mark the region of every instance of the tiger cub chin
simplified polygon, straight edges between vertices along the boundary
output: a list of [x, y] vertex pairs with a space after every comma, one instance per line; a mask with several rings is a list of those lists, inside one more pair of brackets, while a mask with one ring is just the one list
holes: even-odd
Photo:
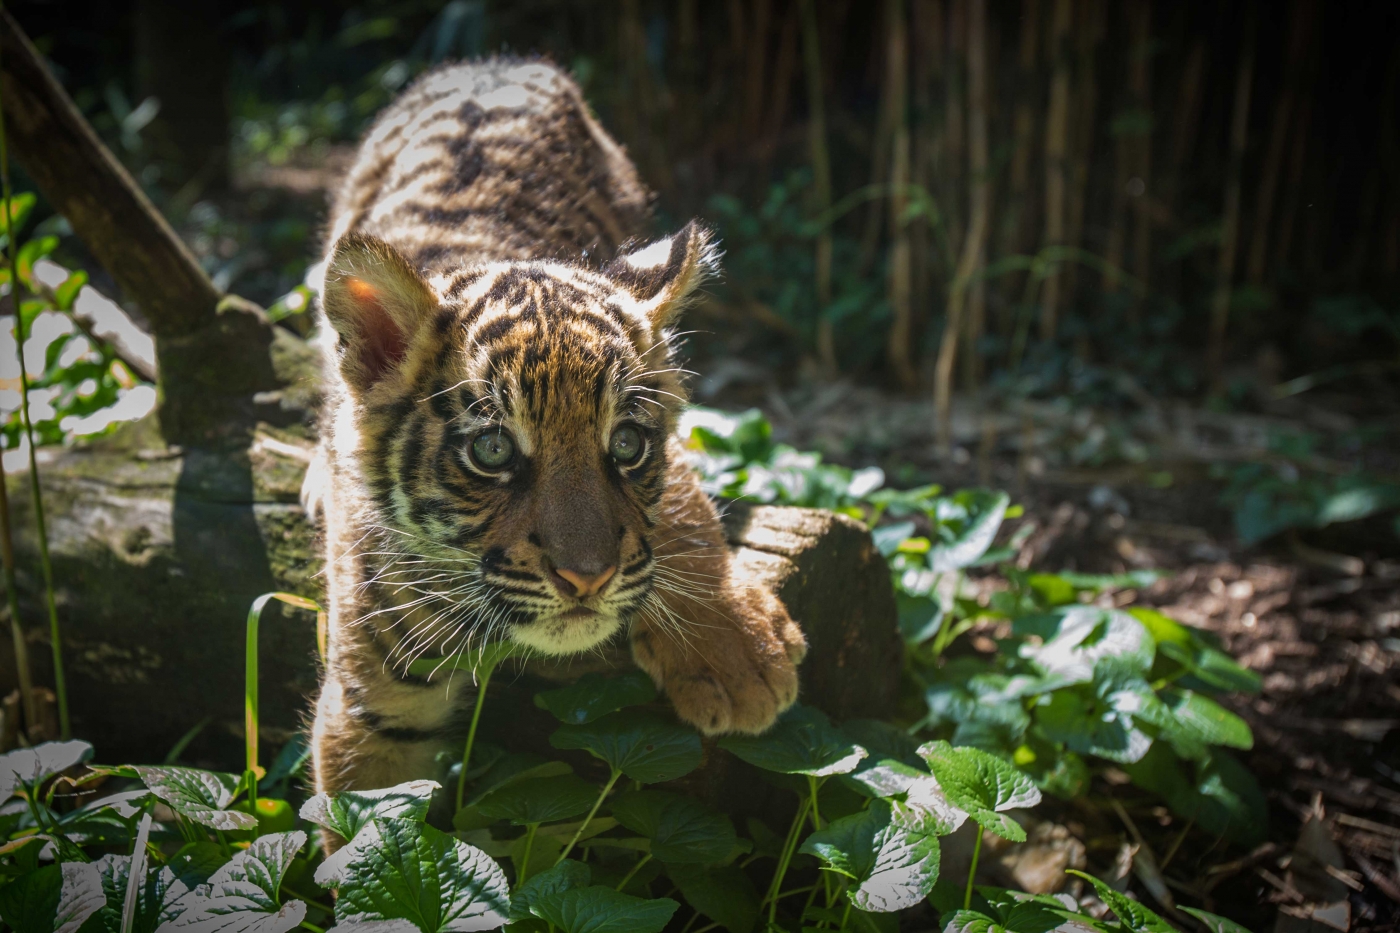
[[684, 392], [672, 352], [671, 329], [691, 293], [714, 269], [716, 252], [704, 227], [692, 222], [672, 237], [626, 252], [623, 246], [645, 219], [647, 194], [622, 150], [595, 121], [574, 82], [550, 64], [496, 59], [442, 69], [424, 77], [382, 114], [367, 135], [334, 207], [322, 302], [328, 347], [319, 504], [323, 513], [330, 620], [328, 656], [313, 726], [314, 773], [318, 791], [381, 787], [435, 775], [440, 752], [460, 742], [474, 693], [471, 676], [425, 680], [407, 671], [417, 657], [444, 657], [491, 640], [510, 639], [541, 655], [586, 652], [625, 632], [635, 661], [664, 690], [680, 717], [707, 733], [763, 731], [796, 697], [804, 636], [768, 590], [735, 579], [716, 511], [684, 464], [673, 433]]

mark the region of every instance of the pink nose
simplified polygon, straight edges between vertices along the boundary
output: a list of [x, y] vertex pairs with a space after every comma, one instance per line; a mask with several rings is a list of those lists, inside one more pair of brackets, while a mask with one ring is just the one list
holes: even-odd
[[554, 568], [555, 583], [565, 595], [573, 595], [581, 598], [594, 595], [600, 592], [615, 574], [616, 566], [610, 566], [598, 574], [590, 576], [584, 575], [571, 570], [560, 568]]

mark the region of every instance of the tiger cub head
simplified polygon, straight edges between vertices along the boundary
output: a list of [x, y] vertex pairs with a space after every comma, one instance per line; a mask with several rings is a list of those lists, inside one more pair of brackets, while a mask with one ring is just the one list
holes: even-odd
[[652, 589], [656, 566], [652, 551], [668, 469], [667, 444], [685, 394], [672, 355], [671, 327], [692, 292], [714, 268], [715, 254], [707, 232], [694, 222], [674, 236], [617, 258], [600, 271], [554, 262], [498, 262], [424, 276], [381, 240], [351, 233], [337, 243], [328, 262], [323, 309], [336, 335], [332, 459], [364, 486], [359, 524], [374, 531], [375, 579], [419, 596], [437, 645], [472, 644], [505, 636], [544, 654], [570, 654], [602, 644], [643, 607]]

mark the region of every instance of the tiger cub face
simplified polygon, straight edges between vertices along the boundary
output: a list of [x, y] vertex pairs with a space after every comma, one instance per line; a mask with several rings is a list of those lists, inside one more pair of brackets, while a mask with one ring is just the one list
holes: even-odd
[[598, 271], [551, 262], [494, 263], [423, 277], [383, 241], [351, 233], [336, 244], [327, 269], [323, 308], [339, 339], [334, 352], [341, 383], [333, 388], [332, 470], [348, 470], [367, 492], [355, 520], [373, 546], [361, 546], [366, 576], [402, 607], [414, 607], [415, 638], [446, 652], [504, 636], [548, 655], [584, 651], [605, 641], [641, 609], [651, 592], [655, 567], [652, 538], [668, 473], [667, 445], [684, 392], [671, 357], [668, 330], [689, 294], [710, 270], [714, 254], [704, 230], [692, 223], [677, 235], [622, 257]]

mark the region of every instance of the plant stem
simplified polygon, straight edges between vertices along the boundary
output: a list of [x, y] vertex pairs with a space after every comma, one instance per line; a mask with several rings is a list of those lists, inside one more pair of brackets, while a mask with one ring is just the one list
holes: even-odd
[[621, 770], [614, 769], [595, 802], [573, 837], [557, 859], [555, 865], [559, 864], [565, 859], [576, 844], [606, 798], [622, 774]]
[[964, 900], [963, 910], [970, 910], [975, 875], [978, 865], [983, 836], [982, 829], [978, 826], [975, 846], [969, 870]]
[[518, 888], [528, 878], [529, 861], [536, 833], [540, 823], [529, 823], [526, 831], [525, 844], [520, 865], [518, 870], [516, 883]]
[[839, 929], [841, 931], [846, 931], [852, 907], [851, 901], [847, 898], [846, 906], [843, 912], [841, 923]]
[[797, 840], [811, 804], [811, 799], [804, 799], [800, 805], [791, 827], [772, 882], [765, 899], [769, 904], [769, 925], [776, 924], [777, 895], [797, 845]]
[[637, 861], [618, 884], [615, 890], [622, 892], [625, 887], [645, 864], [650, 861], [652, 857], [651, 853], [646, 853], [642, 858]]
[[[820, 781], [814, 776], [808, 774], [808, 779], [811, 807], [811, 813], [814, 830], [822, 830], [822, 824], [819, 809], [819, 795]], [[834, 902], [830, 875], [825, 872], [821, 872], [822, 886], [825, 893], [828, 907]]]
[[477, 672], [478, 684], [478, 693], [464, 749], [456, 794], [456, 810], [461, 810], [463, 806], [466, 782], [470, 759], [483, 705], [485, 700], [486, 692], [494, 667], [484, 667]]
[[[3, 109], [0, 105], [0, 195], [4, 200], [3, 219], [10, 280], [10, 294], [14, 311], [17, 351], [21, 388], [21, 419], [29, 446], [30, 485], [35, 509], [35, 519], [50, 622], [51, 647], [60, 724], [60, 737], [66, 741], [71, 736], [60, 641], [42, 500], [40, 493], [33, 433], [29, 415], [29, 385], [23, 357], [24, 333], [20, 285], [17, 267], [17, 231], [13, 228], [12, 199]], [[37, 712], [32, 691], [32, 676], [20, 624], [7, 491], [0, 491], [0, 507], [4, 514], [5, 575], [15, 635], [17, 664], [28, 732], [37, 725]], [[3, 470], [0, 470], [0, 485], [4, 484]]]
[[257, 787], [259, 706], [258, 649], [258, 638], [261, 613], [267, 602], [272, 598], [271, 594], [265, 594], [254, 601], [247, 617], [245, 633], [245, 770], [248, 776], [250, 808], [256, 819]]

